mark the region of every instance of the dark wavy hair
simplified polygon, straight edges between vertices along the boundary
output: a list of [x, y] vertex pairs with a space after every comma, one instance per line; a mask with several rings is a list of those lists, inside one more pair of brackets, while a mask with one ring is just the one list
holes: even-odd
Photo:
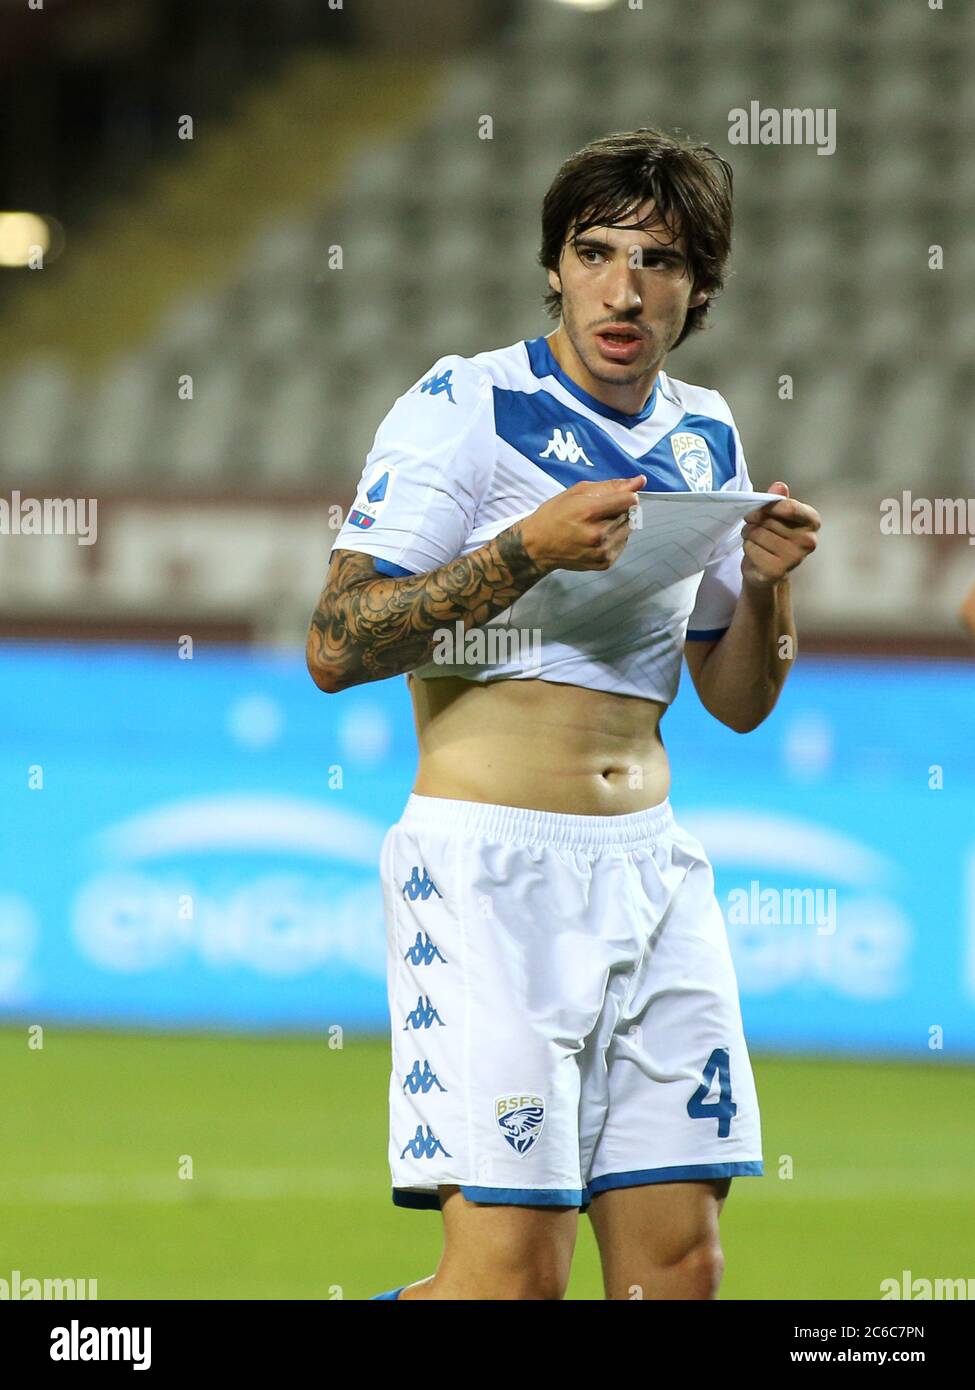
[[[689, 310], [677, 347], [691, 332], [703, 328], [711, 302], [723, 288], [726, 263], [731, 249], [733, 179], [731, 165], [707, 145], [675, 131], [673, 135], [648, 127], [598, 138], [567, 158], [544, 196], [542, 211], [542, 239], [538, 260], [545, 269], [558, 272], [563, 247], [597, 225], [642, 229], [660, 219], [675, 239], [683, 235], [689, 272], [695, 289], [704, 289], [709, 296], [705, 303]], [[561, 314], [561, 292], [549, 288], [543, 302], [553, 318]], [[627, 220], [637, 208], [650, 200], [655, 206], [650, 220], [638, 223]]]

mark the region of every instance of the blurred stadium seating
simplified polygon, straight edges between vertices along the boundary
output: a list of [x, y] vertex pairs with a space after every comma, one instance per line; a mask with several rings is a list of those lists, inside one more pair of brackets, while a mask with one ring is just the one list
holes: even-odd
[[[970, 8], [933, 13], [920, 4], [823, 0], [817, 5], [662, 0], [583, 13], [549, 0], [524, 0], [478, 46], [417, 61], [387, 50], [404, 27], [390, 17], [388, 43], [322, 43], [281, 52], [272, 70], [241, 82], [222, 119], [201, 123], [191, 143], [169, 136], [127, 197], [100, 204], [96, 188], [84, 225], [43, 273], [22, 271], [6, 296], [0, 359], [0, 483], [10, 488], [70, 486], [99, 496], [280, 500], [302, 507], [346, 506], [377, 423], [394, 399], [444, 352], [471, 353], [545, 331], [537, 253], [540, 196], [562, 158], [592, 135], [654, 122], [709, 137], [736, 168], [737, 236], [731, 277], [708, 332], [691, 338], [668, 363], [673, 375], [719, 388], [734, 408], [757, 484], [783, 476], [798, 493], [848, 523], [824, 533], [823, 562], [800, 575], [805, 636], [920, 636], [958, 648], [957, 609], [974, 569], [965, 538], [935, 536], [921, 545], [879, 544], [878, 503], [901, 490], [956, 497], [972, 475], [963, 408], [972, 384], [973, 273], [970, 61], [975, 20]], [[836, 107], [837, 151], [825, 158], [809, 147], [728, 146], [728, 112], [758, 99], [764, 107]], [[114, 565], [107, 544], [99, 595], [87, 594], [88, 615], [112, 607]], [[312, 592], [330, 539], [323, 528], [320, 550], [304, 556], [295, 586]], [[298, 641], [304, 614], [297, 608], [274, 634]], [[187, 580], [179, 601], [205, 609], [207, 596]], [[193, 404], [176, 395], [183, 374], [193, 376]], [[928, 269], [932, 245], [945, 247], [944, 270]], [[481, 116], [493, 118], [493, 139], [477, 138]], [[780, 399], [780, 376], [791, 377], [792, 399]], [[891, 582], [911, 600], [890, 604]], [[252, 601], [242, 580], [240, 617]]]

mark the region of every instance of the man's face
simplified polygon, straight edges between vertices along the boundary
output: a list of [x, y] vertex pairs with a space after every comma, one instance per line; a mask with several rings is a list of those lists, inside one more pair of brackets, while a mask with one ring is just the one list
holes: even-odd
[[[683, 330], [688, 309], [706, 302], [706, 292], [694, 290], [685, 262], [683, 238], [677, 238], [660, 222], [651, 223], [648, 230], [629, 230], [617, 227], [594, 227], [574, 240], [572, 230], [562, 252], [558, 272], [548, 271], [549, 284], [562, 293], [562, 326], [583, 368], [597, 382], [610, 386], [628, 386], [656, 371]], [[625, 219], [634, 223], [651, 214], [653, 204], [646, 204]]]

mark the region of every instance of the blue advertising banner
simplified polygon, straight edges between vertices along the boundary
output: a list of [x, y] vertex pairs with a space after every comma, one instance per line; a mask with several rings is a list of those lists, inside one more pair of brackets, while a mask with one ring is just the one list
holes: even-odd
[[[383, 1031], [387, 1026], [379, 852], [384, 834], [405, 804], [416, 768], [414, 727], [405, 678], [326, 696], [313, 687], [301, 656], [218, 649], [183, 660], [155, 649], [111, 645], [47, 647], [23, 643], [0, 655], [0, 775], [4, 789], [0, 871], [0, 1018], [140, 1027]], [[747, 1034], [752, 1047], [822, 1051], [975, 1053], [975, 665], [865, 662], [802, 657], [773, 716], [749, 736], [734, 735], [702, 710], [687, 674], [662, 730], [672, 763], [674, 812], [710, 853], [739, 979]]]

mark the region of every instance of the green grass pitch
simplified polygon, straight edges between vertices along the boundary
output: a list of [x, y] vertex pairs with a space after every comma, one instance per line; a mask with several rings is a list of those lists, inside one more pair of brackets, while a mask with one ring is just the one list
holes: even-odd
[[[150, 1035], [45, 1029], [43, 1050], [28, 1048], [26, 1027], [0, 1029], [0, 1075], [3, 1079], [0, 1156], [0, 1277], [98, 1279], [98, 1298], [358, 1299], [433, 1272], [440, 1245], [440, 1216], [392, 1207], [386, 1161], [387, 1042], [347, 1037], [342, 1050], [331, 1050], [326, 1039]], [[975, 1210], [971, 1190], [975, 1068], [934, 1060], [920, 1064], [757, 1057], [753, 1059], [762, 1110], [766, 1177], [735, 1180], [721, 1221], [727, 1268], [720, 1296], [735, 1299], [878, 1299], [884, 1277], [975, 1278]], [[582, 1219], [568, 1298], [601, 1298], [598, 1256], [587, 1219]], [[779, 1177], [783, 1155], [792, 1156], [793, 1177]]]

